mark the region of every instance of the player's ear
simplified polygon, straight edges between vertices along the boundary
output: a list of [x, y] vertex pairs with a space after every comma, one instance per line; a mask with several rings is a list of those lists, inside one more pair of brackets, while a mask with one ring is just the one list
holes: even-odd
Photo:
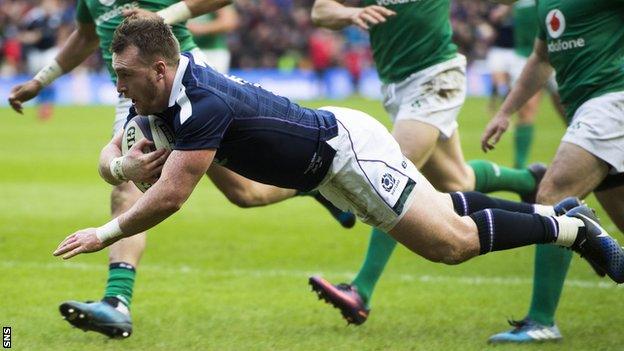
[[153, 65], [153, 69], [155, 70], [157, 80], [160, 80], [164, 78], [167, 66], [165, 62], [161, 60], [157, 60]]

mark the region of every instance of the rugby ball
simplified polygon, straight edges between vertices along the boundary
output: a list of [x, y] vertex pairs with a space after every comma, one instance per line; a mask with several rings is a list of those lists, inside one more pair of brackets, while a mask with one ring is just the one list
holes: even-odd
[[[124, 134], [122, 138], [122, 155], [126, 155], [128, 151], [137, 141], [146, 138], [155, 144], [143, 149], [143, 153], [148, 153], [163, 148], [168, 150], [172, 150], [174, 143], [174, 135], [163, 119], [153, 115], [147, 116], [136, 116], [128, 122], [124, 130]], [[145, 182], [133, 182], [143, 193], [153, 185]]]

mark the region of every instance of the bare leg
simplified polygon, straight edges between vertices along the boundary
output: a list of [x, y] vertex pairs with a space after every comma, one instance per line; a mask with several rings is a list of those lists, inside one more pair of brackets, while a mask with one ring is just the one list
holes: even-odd
[[594, 194], [613, 222], [616, 225], [620, 232], [624, 234], [624, 185], [600, 191], [595, 191]]
[[296, 195], [296, 190], [279, 188], [271, 185], [264, 184], [251, 180], [214, 163], [209, 169], [207, 173], [208, 176], [222, 193], [227, 197], [229, 201], [243, 208], [262, 206], [279, 202], [292, 197]]
[[608, 172], [608, 165], [604, 162], [575, 144], [562, 142], [558, 149], [554, 159], [547, 171], [540, 185], [537, 197], [537, 203], [551, 205], [559, 201], [567, 196], [576, 196], [582, 198], [586, 197], [594, 188], [600, 184]]
[[392, 133], [394, 138], [400, 145], [402, 153], [419, 169], [427, 162], [437, 146], [437, 141], [440, 134], [439, 130], [435, 127], [429, 124], [414, 120], [401, 120], [396, 122]]
[[473, 169], [466, 164], [461, 147], [460, 140], [459, 131], [457, 131], [448, 139], [438, 139], [437, 146], [427, 161], [421, 169], [423, 174], [433, 185], [437, 189], [442, 192], [463, 191], [469, 191], [474, 190], [475, 184], [475, 175]]
[[[144, 232], [118, 241], [109, 247], [109, 263], [123, 262], [130, 264], [136, 268], [139, 263], [146, 245], [146, 233]], [[126, 182], [114, 188], [111, 194], [111, 212], [113, 218], [118, 216], [130, 208], [138, 199], [143, 194], [130, 182]]]
[[470, 217], [461, 217], [455, 213], [450, 195], [437, 192], [432, 186], [414, 188], [416, 198], [408, 212], [396, 226], [388, 233], [412, 251], [429, 260], [436, 262], [443, 262], [449, 264], [456, 264], [464, 261], [479, 254], [479, 245], [477, 227]]

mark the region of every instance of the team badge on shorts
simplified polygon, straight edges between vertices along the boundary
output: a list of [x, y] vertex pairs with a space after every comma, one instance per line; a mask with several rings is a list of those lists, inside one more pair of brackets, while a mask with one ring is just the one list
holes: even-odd
[[391, 191], [394, 187], [396, 182], [395, 178], [390, 174], [389, 173], [385, 173], [382, 177], [381, 181], [382, 185], [382, 186], [387, 192], [391, 192]]

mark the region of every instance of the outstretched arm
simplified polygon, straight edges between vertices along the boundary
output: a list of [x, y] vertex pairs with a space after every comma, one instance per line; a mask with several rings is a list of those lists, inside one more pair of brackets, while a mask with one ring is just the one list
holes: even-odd
[[232, 4], [232, 0], [184, 0], [189, 9], [191, 13], [191, 17], [195, 17], [206, 13], [213, 12], [230, 4]]
[[316, 26], [323, 27], [335, 30], [338, 30], [350, 25], [356, 25], [364, 30], [368, 30], [370, 26], [385, 22], [387, 17], [393, 16], [397, 13], [382, 6], [374, 5], [363, 7], [352, 7], [344, 6], [341, 2], [334, 0], [316, 0], [313, 5], [311, 17], [313, 22]]
[[143, 16], [158, 16], [164, 19], [165, 23], [170, 25], [183, 22], [191, 18], [199, 16], [206, 13], [213, 12], [232, 3], [232, 0], [184, 0], [173, 4], [166, 8], [155, 13], [144, 9], [136, 8], [123, 11], [123, 15], [127, 17], [132, 15]]
[[239, 21], [238, 15], [233, 6], [228, 6], [216, 11], [214, 20], [207, 22], [200, 23], [196, 22], [192, 22], [187, 23], [187, 27], [193, 36], [198, 36], [212, 35], [230, 32], [237, 28]]
[[522, 71], [517, 83], [514, 86], [497, 113], [487, 126], [483, 134], [481, 142], [481, 147], [484, 152], [494, 149], [494, 145], [498, 142], [505, 131], [507, 130], [511, 116], [516, 112], [533, 96], [545, 85], [554, 70], [550, 65], [547, 55], [547, 49], [545, 41], [540, 39], [536, 39], [533, 51]]
[[12, 88], [8, 101], [12, 108], [18, 113], [22, 113], [23, 108], [22, 104], [27, 101], [37, 96], [41, 90], [59, 76], [72, 70], [85, 60], [97, 49], [99, 42], [93, 23], [84, 23], [77, 21], [77, 27], [71, 34], [61, 49], [54, 61], [49, 64], [28, 82], [17, 85]]
[[124, 237], [128, 237], [153, 227], [179, 210], [190, 195], [199, 181], [207, 171], [214, 158], [215, 150], [203, 150], [183, 151], [177, 150], [172, 152], [164, 166], [161, 177], [128, 211], [99, 228], [89, 228], [77, 231], [64, 239], [53, 253], [56, 257], [62, 255], [65, 260], [78, 254], [98, 251]]
[[119, 217], [119, 227], [126, 237], [149, 229], [179, 210], [208, 169], [214, 158], [215, 150], [205, 150], [183, 151], [176, 150], [172, 152], [164, 166], [161, 177], [132, 208]]
[[79, 65], [95, 52], [99, 44], [99, 38], [96, 32], [94, 23], [85, 23], [77, 22], [77, 27], [71, 34], [57, 55], [56, 60], [64, 73], [71, 71]]

